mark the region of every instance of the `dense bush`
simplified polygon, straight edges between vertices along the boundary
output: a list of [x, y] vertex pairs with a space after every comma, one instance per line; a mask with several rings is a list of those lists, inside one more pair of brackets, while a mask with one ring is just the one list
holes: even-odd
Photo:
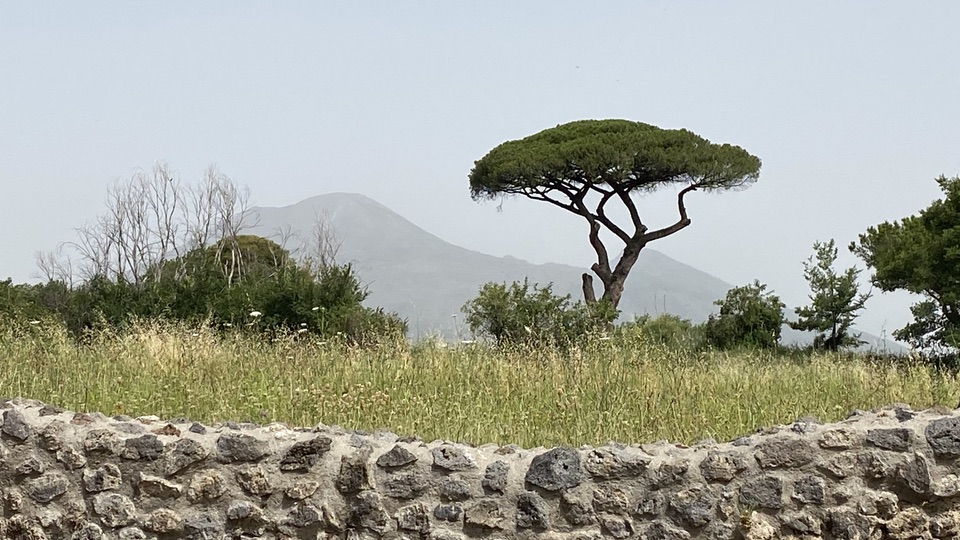
[[692, 350], [701, 350], [705, 345], [702, 325], [694, 325], [691, 321], [672, 314], [662, 314], [655, 317], [646, 314], [636, 317], [633, 321], [625, 323], [621, 326], [621, 332], [625, 334], [638, 335], [649, 342], [675, 349]]
[[778, 345], [784, 320], [783, 310], [784, 304], [775, 294], [764, 292], [767, 286], [755, 280], [753, 284], [730, 289], [724, 299], [715, 302], [720, 308], [719, 315], [711, 315], [704, 325], [704, 335], [707, 343], [716, 348], [725, 349], [740, 347], [761, 348], [772, 348]]
[[74, 288], [52, 281], [42, 285], [12, 285], [9, 281], [0, 283], [0, 313], [21, 320], [54, 316], [62, 321], [73, 335], [81, 336], [88, 331], [102, 329], [125, 329], [132, 321], [159, 319], [261, 332], [310, 333], [325, 337], [340, 335], [352, 342], [365, 342], [388, 336], [403, 336], [407, 323], [395, 314], [361, 305], [368, 295], [350, 265], [328, 265], [314, 271], [295, 262], [285, 250], [272, 241], [257, 236], [239, 236], [229, 241], [195, 249], [150, 269], [142, 279], [129, 281], [121, 277], [113, 280], [97, 275]]
[[524, 343], [547, 344], [563, 346], [572, 343], [597, 330], [604, 330], [611, 326], [617, 315], [616, 311], [609, 303], [602, 301], [585, 304], [581, 302], [571, 303], [570, 295], [560, 296], [553, 293], [551, 284], [541, 287], [535, 284], [531, 286], [526, 278], [523, 283], [515, 282], [508, 286], [504, 283], [487, 283], [482, 286], [477, 297], [469, 301], [462, 307], [468, 327], [476, 336], [492, 340], [499, 345]]

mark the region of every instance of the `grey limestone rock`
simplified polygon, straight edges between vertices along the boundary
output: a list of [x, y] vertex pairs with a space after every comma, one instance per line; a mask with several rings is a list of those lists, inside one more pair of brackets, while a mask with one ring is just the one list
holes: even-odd
[[517, 527], [526, 529], [530, 528], [539, 529], [545, 529], [549, 527], [549, 508], [547, 504], [540, 495], [534, 492], [525, 492], [520, 494], [517, 500]]
[[357, 495], [355, 499], [350, 506], [350, 514], [349, 523], [354, 526], [364, 528], [379, 534], [385, 533], [389, 527], [389, 517], [381, 502], [381, 498], [379, 494], [373, 491], [363, 491]]
[[914, 431], [904, 428], [893, 428], [889, 429], [874, 429], [868, 430], [865, 438], [866, 443], [883, 449], [901, 452], [908, 450], [913, 441], [914, 435]]
[[909, 540], [923, 538], [927, 535], [929, 526], [929, 518], [921, 509], [914, 507], [910, 507], [905, 509], [891, 519], [886, 524], [886, 529], [888, 536], [891, 540]]
[[593, 490], [592, 501], [592, 506], [595, 512], [600, 513], [625, 514], [629, 513], [630, 509], [630, 503], [628, 494], [622, 489], [614, 486], [606, 485], [601, 485]]
[[439, 504], [434, 508], [433, 513], [434, 517], [440, 520], [454, 522], [460, 521], [463, 514], [463, 510], [461, 506], [457, 504]]
[[339, 474], [336, 481], [336, 486], [339, 492], [346, 494], [356, 493], [362, 490], [370, 489], [372, 485], [368, 463], [371, 453], [371, 447], [364, 447], [348, 455], [342, 456]]
[[92, 493], [118, 489], [122, 483], [122, 475], [118, 466], [112, 463], [105, 463], [94, 470], [89, 469], [84, 469], [82, 475], [84, 488], [87, 492]]
[[421, 503], [417, 503], [400, 508], [396, 513], [395, 517], [399, 529], [413, 531], [424, 534], [430, 531], [430, 522], [426, 507]]
[[445, 477], [439, 484], [438, 489], [440, 496], [447, 501], [463, 501], [470, 498], [472, 494], [470, 484], [461, 478], [453, 477]]
[[621, 539], [629, 537], [633, 535], [633, 525], [629, 518], [615, 515], [605, 514], [597, 517], [602, 530], [614, 538]]
[[183, 487], [180, 485], [167, 480], [160, 477], [141, 473], [139, 479], [138, 486], [140, 493], [150, 496], [162, 499], [173, 499], [179, 497], [183, 492]]
[[824, 431], [818, 441], [819, 446], [824, 449], [839, 450], [849, 449], [859, 445], [859, 436], [857, 432], [847, 428], [837, 428]]
[[85, 523], [70, 536], [70, 540], [103, 540], [104, 536], [102, 528], [98, 525], [94, 523]]
[[256, 519], [262, 515], [262, 510], [255, 504], [246, 500], [238, 499], [230, 502], [226, 510], [226, 516], [228, 520], [236, 521], [252, 519]]
[[323, 520], [323, 514], [322, 510], [308, 503], [302, 503], [295, 504], [287, 516], [286, 523], [296, 527], [300, 528], [319, 523]]
[[592, 477], [600, 479], [614, 479], [637, 478], [646, 470], [649, 460], [637, 455], [612, 447], [603, 447], [589, 451], [584, 460], [584, 468]]
[[123, 458], [133, 460], [157, 460], [163, 455], [164, 445], [155, 434], [145, 434], [139, 437], [127, 439], [120, 454]]
[[824, 499], [824, 495], [826, 483], [823, 477], [815, 475], [806, 475], [801, 477], [794, 482], [793, 491], [791, 497], [798, 502], [806, 504], [822, 504]]
[[4, 411], [3, 418], [2, 432], [7, 435], [21, 442], [25, 441], [28, 437], [32, 434], [33, 430], [20, 410], [16, 409]]
[[707, 456], [701, 461], [699, 466], [701, 474], [707, 481], [729, 482], [738, 474], [747, 469], [748, 465], [747, 460], [739, 452], [723, 451], [719, 451], [714, 450], [708, 452]]
[[42, 474], [46, 469], [46, 464], [33, 455], [31, 455], [21, 461], [16, 465], [14, 467], [14, 471], [17, 475], [24, 476], [32, 476]]
[[295, 471], [304, 472], [308, 471], [317, 463], [321, 460], [322, 456], [330, 450], [332, 441], [329, 437], [323, 436], [318, 436], [311, 440], [298, 442], [292, 445], [285, 453], [280, 461], [279, 468], [283, 471]]
[[267, 442], [246, 434], [230, 432], [226, 432], [221, 434], [217, 440], [216, 445], [217, 455], [216, 459], [222, 463], [245, 462], [252, 462], [260, 460], [269, 453], [269, 446]]
[[569, 447], [557, 447], [534, 457], [525, 476], [525, 481], [531, 484], [549, 491], [555, 491], [577, 487], [583, 480], [583, 474], [581, 470], [581, 461], [579, 452]]
[[935, 457], [941, 457], [952, 458], [960, 456], [960, 417], [954, 417], [952, 416], [931, 421], [924, 430], [925, 437], [934, 454]]
[[64, 494], [67, 490], [70, 484], [69, 479], [62, 474], [51, 472], [43, 475], [37, 478], [30, 479], [24, 482], [23, 487], [27, 495], [32, 499], [38, 502], [47, 503]]
[[783, 491], [783, 482], [778, 476], [764, 475], [747, 479], [740, 485], [739, 496], [740, 503], [749, 507], [757, 508], [778, 509], [783, 507], [782, 495]]
[[812, 462], [814, 455], [813, 447], [808, 440], [793, 438], [779, 437], [765, 440], [758, 444], [755, 449], [755, 458], [760, 466], [765, 469], [778, 468], [797, 468]]
[[38, 445], [42, 448], [49, 451], [55, 451], [60, 449], [63, 443], [63, 437], [67, 427], [65, 423], [59, 420], [55, 420], [38, 432]]
[[690, 533], [682, 529], [676, 527], [662, 520], [656, 520], [640, 528], [638, 532], [638, 537], [642, 540], [690, 540]]
[[224, 526], [222, 518], [210, 512], [202, 512], [185, 517], [183, 530], [186, 540], [207, 540], [213, 538], [223, 538]]
[[303, 480], [294, 483], [285, 488], [284, 493], [288, 498], [295, 500], [302, 500], [313, 495], [320, 488], [320, 483], [314, 480]]
[[465, 524], [470, 525], [477, 526], [489, 529], [504, 529], [504, 515], [497, 500], [488, 498], [481, 499], [465, 510]]
[[388, 469], [401, 467], [417, 462], [417, 457], [403, 446], [395, 445], [392, 449], [378, 457], [376, 461], [377, 466]]
[[483, 478], [480, 485], [485, 489], [496, 492], [503, 493], [507, 484], [507, 478], [510, 468], [509, 464], [501, 460], [497, 460], [489, 464], [485, 469]]
[[88, 432], [85, 437], [83, 442], [84, 450], [89, 453], [97, 453], [116, 454], [119, 448], [121, 442], [119, 437], [115, 432], [105, 429], [96, 429]]
[[929, 529], [932, 537], [937, 538], [954, 538], [960, 535], [960, 511], [954, 510], [941, 513], [932, 517], [930, 521]]
[[263, 496], [267, 496], [271, 494], [274, 489], [270, 480], [260, 466], [248, 466], [237, 471], [236, 476], [237, 483], [246, 491], [252, 495]]
[[788, 512], [782, 516], [783, 524], [790, 529], [802, 536], [820, 536], [822, 531], [821, 520], [807, 512], [799, 511], [801, 512]]
[[187, 491], [187, 499], [192, 502], [206, 502], [215, 500], [222, 496], [226, 492], [227, 488], [224, 476], [218, 470], [208, 470], [199, 472], [194, 476], [189, 485]]
[[107, 526], [112, 528], [116, 528], [132, 524], [134, 522], [136, 514], [136, 508], [133, 502], [127, 497], [118, 493], [101, 493], [93, 497], [93, 509], [96, 514], [100, 516], [101, 521]]
[[466, 471], [477, 467], [474, 459], [469, 450], [462, 447], [450, 445], [444, 445], [430, 450], [434, 460], [434, 465], [443, 469], [450, 471]]
[[656, 516], [662, 514], [666, 507], [666, 501], [663, 493], [659, 492], [649, 492], [639, 500], [636, 513], [642, 516]]
[[87, 463], [87, 459], [84, 454], [74, 443], [63, 445], [56, 453], [56, 458], [58, 462], [62, 463], [66, 470], [75, 470], [84, 467]]
[[921, 452], [915, 452], [911, 458], [908, 458], [897, 467], [897, 476], [909, 489], [918, 494], [926, 494], [930, 492], [932, 480], [931, 471], [931, 466], [926, 457]]
[[561, 495], [559, 507], [560, 514], [568, 524], [576, 526], [583, 526], [592, 524], [595, 520], [594, 513], [590, 504], [574, 496], [570, 492], [566, 492]]
[[397, 475], [393, 475], [381, 483], [381, 488], [386, 496], [401, 499], [412, 499], [420, 495], [427, 487], [427, 482], [420, 472], [412, 472]]
[[681, 459], [676, 461], [664, 461], [655, 469], [650, 470], [649, 478], [652, 486], [656, 488], [661, 488], [679, 483], [683, 481], [689, 469], [689, 460], [685, 459]]
[[163, 471], [165, 475], [170, 476], [177, 474], [186, 468], [205, 459], [210, 452], [202, 444], [195, 440], [185, 437], [176, 441], [169, 446], [166, 454], [163, 458]]
[[871, 533], [873, 528], [870, 521], [864, 516], [849, 508], [837, 508], [829, 510], [827, 514], [828, 529], [833, 538], [840, 540], [867, 540], [871, 537]]
[[668, 506], [670, 513], [675, 520], [684, 525], [695, 528], [704, 526], [714, 518], [717, 499], [716, 495], [705, 486], [699, 486], [679, 491], [670, 498]]
[[153, 511], [144, 518], [141, 525], [145, 529], [151, 532], [160, 533], [172, 533], [183, 529], [183, 519], [180, 514], [172, 510], [165, 508], [161, 508]]

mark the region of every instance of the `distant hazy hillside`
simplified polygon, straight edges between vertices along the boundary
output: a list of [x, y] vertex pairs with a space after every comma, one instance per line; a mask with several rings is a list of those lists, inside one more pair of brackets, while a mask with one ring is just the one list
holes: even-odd
[[[371, 292], [366, 304], [395, 311], [408, 319], [411, 335], [415, 338], [438, 333], [449, 339], [467, 337], [460, 308], [469, 299], [475, 297], [481, 285], [489, 281], [510, 282], [528, 277], [532, 283], [554, 283], [554, 291], [580, 299], [580, 275], [588, 269], [559, 264], [533, 264], [514, 257], [496, 257], [459, 247], [423, 230], [388, 208], [365, 196], [357, 194], [335, 193], [311, 198], [290, 206], [278, 208], [258, 207], [259, 223], [252, 233], [279, 239], [279, 231], [285, 230], [307, 240], [319, 213], [324, 215], [342, 240], [338, 262], [351, 262]], [[716, 311], [715, 300], [724, 296], [731, 285], [708, 274], [674, 260], [657, 251], [647, 248], [642, 253], [627, 282], [620, 308], [626, 319], [635, 314], [669, 312], [699, 323]], [[784, 342], [803, 340], [802, 334], [785, 331]], [[290, 240], [286, 248], [296, 248], [299, 240]]]

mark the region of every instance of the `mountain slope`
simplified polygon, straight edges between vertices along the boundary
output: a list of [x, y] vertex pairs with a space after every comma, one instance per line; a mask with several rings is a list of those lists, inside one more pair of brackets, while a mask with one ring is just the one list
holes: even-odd
[[[378, 202], [360, 194], [334, 193], [310, 198], [290, 206], [254, 208], [259, 222], [249, 232], [282, 241], [286, 235], [285, 247], [294, 251], [308, 243], [318, 218], [324, 219], [334, 230], [342, 243], [336, 259], [341, 263], [351, 263], [371, 293], [365, 304], [397, 312], [408, 320], [411, 338], [439, 334], [448, 339], [468, 338], [460, 308], [466, 301], [476, 296], [482, 284], [492, 281], [509, 283], [529, 278], [530, 283], [553, 283], [555, 293], [570, 294], [575, 301], [581, 297], [581, 274], [589, 269], [560, 264], [535, 264], [513, 257], [496, 257], [453, 245], [422, 229]], [[714, 301], [725, 296], [732, 285], [647, 247], [642, 253], [627, 282], [620, 306], [623, 318], [628, 319], [637, 314], [672, 313], [699, 323], [717, 310]], [[810, 335], [784, 327], [783, 343], [810, 342]], [[864, 334], [863, 338], [875, 346], [877, 338]], [[900, 349], [890, 341], [886, 346]]]

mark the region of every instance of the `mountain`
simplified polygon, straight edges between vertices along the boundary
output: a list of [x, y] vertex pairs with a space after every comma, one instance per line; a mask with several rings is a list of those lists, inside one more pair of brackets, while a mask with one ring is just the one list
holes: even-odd
[[[371, 290], [366, 304], [397, 312], [408, 320], [411, 337], [418, 338], [438, 334], [450, 340], [469, 337], [460, 308], [468, 300], [476, 296], [482, 284], [492, 281], [510, 283], [528, 278], [530, 283], [553, 284], [555, 293], [581, 298], [581, 274], [589, 269], [560, 264], [533, 264], [511, 256], [497, 257], [456, 246], [422, 229], [378, 202], [359, 194], [334, 193], [310, 198], [287, 207], [260, 207], [252, 209], [258, 216], [257, 225], [247, 232], [275, 239], [293, 252], [308, 244], [318, 218], [329, 224], [341, 241], [336, 261], [352, 264], [361, 280]], [[732, 285], [647, 247], [629, 276], [619, 308], [626, 320], [637, 314], [671, 313], [699, 323], [716, 311], [715, 300], [723, 297]], [[785, 328], [784, 342], [809, 341], [809, 337]]]

